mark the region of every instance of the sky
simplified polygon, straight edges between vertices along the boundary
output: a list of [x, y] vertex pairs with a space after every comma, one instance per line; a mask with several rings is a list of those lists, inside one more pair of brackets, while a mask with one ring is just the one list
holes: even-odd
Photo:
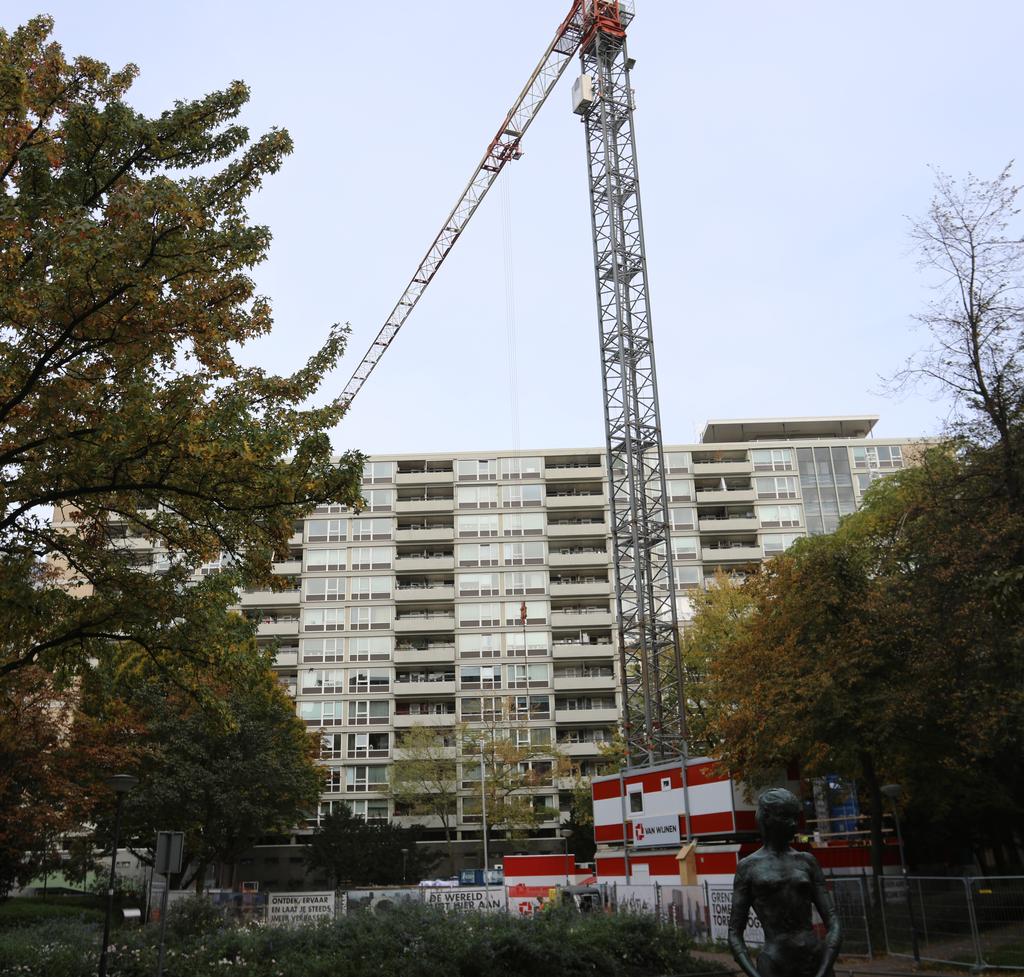
[[[912, 318], [934, 297], [912, 251], [908, 221], [927, 212], [935, 168], [992, 177], [1021, 150], [1023, 4], [1006, 0], [864, 0], [860, 2], [640, 0], [628, 39], [637, 110], [635, 119], [664, 442], [694, 442], [707, 419], [878, 413], [877, 436], [933, 435], [941, 430], [948, 406], [923, 391], [892, 397], [882, 385], [926, 339]], [[250, 216], [273, 231], [272, 254], [253, 274], [275, 309], [274, 333], [244, 348], [240, 358], [283, 374], [300, 366], [339, 320], [353, 326], [349, 352], [316, 399], [338, 394], [380, 328], [569, 7], [569, 0], [352, 2], [4, 0], [0, 22], [8, 30], [37, 13], [51, 13], [64, 51], [142, 68], [128, 100], [148, 114], [242, 79], [253, 89], [243, 119], [254, 135], [276, 125], [290, 130], [296, 151], [251, 203]], [[525, 138], [523, 159], [509, 165], [333, 436], [335, 447], [375, 453], [576, 447], [604, 444], [603, 416], [583, 129], [570, 107], [573, 63]]]

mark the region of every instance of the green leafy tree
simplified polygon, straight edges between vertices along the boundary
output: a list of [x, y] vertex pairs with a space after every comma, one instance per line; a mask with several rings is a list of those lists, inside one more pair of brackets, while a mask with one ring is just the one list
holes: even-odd
[[312, 869], [326, 871], [333, 885], [387, 885], [417, 882], [426, 876], [437, 859], [423, 846], [417, 844], [422, 834], [417, 828], [403, 828], [387, 822], [368, 822], [351, 814], [346, 805], [336, 807], [323, 818], [309, 841], [306, 853], [307, 862]]
[[[192, 880], [200, 890], [209, 866], [233, 867], [237, 858], [261, 836], [289, 831], [304, 820], [307, 811], [315, 806], [323, 785], [323, 768], [315, 761], [319, 743], [296, 715], [293, 703], [269, 667], [269, 654], [245, 645], [222, 655], [232, 666], [207, 675], [208, 691], [202, 699], [150, 670], [114, 673], [106, 686], [89, 690], [100, 713], [121, 699], [132, 705], [145, 727], [138, 744], [143, 755], [135, 771], [141, 783], [124, 800], [124, 838], [147, 858], [159, 830], [178, 830], [185, 834], [185, 858], [189, 867], [180, 883], [185, 886]], [[109, 830], [109, 817], [100, 824], [105, 838]]]
[[[0, 37], [0, 604], [0, 677], [37, 662], [49, 669], [79, 670], [122, 643], [166, 668], [201, 658], [245, 639], [251, 625], [225, 613], [239, 585], [272, 588], [271, 559], [284, 554], [295, 521], [323, 501], [357, 505], [360, 456], [351, 452], [332, 462], [328, 432], [345, 412], [339, 403], [303, 408], [343, 351], [346, 331], [338, 326], [298, 372], [283, 378], [240, 363], [235, 351], [272, 328], [271, 304], [256, 292], [249, 271], [266, 257], [271, 233], [248, 219], [245, 203], [292, 149], [288, 133], [276, 129], [254, 140], [236, 120], [249, 95], [241, 81], [197, 100], [178, 101], [153, 118], [135, 111], [126, 100], [136, 67], [114, 71], [90, 57], [68, 58], [50, 36], [52, 20], [39, 17]], [[161, 574], [139, 565], [137, 550], [117, 544], [120, 532], [145, 536], [167, 557]], [[225, 552], [232, 570], [188, 587], [194, 568]], [[40, 513], [56, 505], [58, 518], [52, 521]]]
[[397, 805], [408, 815], [438, 818], [443, 828], [449, 858], [453, 865], [452, 835], [457, 819], [459, 783], [455, 744], [459, 737], [456, 730], [443, 731], [430, 727], [420, 726], [409, 729], [396, 744], [396, 757], [390, 771], [390, 792]]

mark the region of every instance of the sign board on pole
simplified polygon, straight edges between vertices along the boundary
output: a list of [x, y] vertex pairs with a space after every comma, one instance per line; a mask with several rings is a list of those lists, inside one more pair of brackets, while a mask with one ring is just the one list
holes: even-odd
[[180, 873], [182, 869], [184, 834], [180, 832], [162, 831], [157, 834], [153, 872], [164, 876]]
[[321, 892], [268, 893], [267, 910], [267, 925], [292, 925], [313, 922], [326, 918], [335, 918], [335, 891]]
[[635, 847], [679, 846], [681, 839], [678, 814], [667, 816], [637, 816], [632, 819], [633, 829], [633, 841]]

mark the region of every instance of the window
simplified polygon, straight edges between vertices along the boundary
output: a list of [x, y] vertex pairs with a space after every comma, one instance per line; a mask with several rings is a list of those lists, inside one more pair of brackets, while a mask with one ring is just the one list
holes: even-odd
[[502, 707], [503, 701], [500, 696], [490, 696], [486, 697], [465, 697], [460, 700], [460, 706], [461, 718], [465, 721], [477, 721], [500, 720], [502, 716]]
[[522, 608], [524, 603], [526, 610], [526, 625], [540, 625], [548, 623], [549, 613], [547, 601], [528, 600], [517, 602], [505, 602], [504, 607], [504, 620], [506, 626], [519, 626], [523, 625], [522, 616]]
[[664, 456], [665, 474], [685, 473], [691, 471], [691, 454], [688, 452], [672, 451], [673, 452], [665, 451]]
[[367, 462], [364, 464], [362, 477], [363, 482], [369, 484], [394, 482], [395, 462], [378, 462]]
[[507, 687], [516, 689], [545, 687], [549, 685], [549, 670], [547, 664], [510, 664], [505, 666], [506, 670]]
[[386, 700], [353, 700], [348, 702], [348, 725], [387, 724], [390, 720], [390, 703]]
[[304, 585], [304, 600], [309, 601], [340, 601], [345, 599], [345, 579], [340, 577], [325, 577], [323, 578], [307, 578]]
[[392, 654], [393, 639], [385, 636], [360, 636], [348, 638], [349, 661], [355, 662], [388, 660]]
[[343, 752], [343, 734], [337, 733], [322, 734], [319, 756], [322, 759], [338, 759], [342, 758]]
[[510, 714], [508, 719], [523, 721], [530, 720], [551, 719], [550, 696], [525, 695], [510, 697], [509, 702]]
[[325, 787], [325, 793], [338, 793], [342, 792], [343, 774], [342, 768], [328, 768]]
[[781, 471], [789, 471], [794, 469], [792, 450], [785, 448], [778, 448], [774, 449], [751, 449], [751, 459], [755, 471], [764, 471], [768, 470]]
[[755, 488], [758, 499], [790, 499], [797, 498], [797, 479], [793, 476], [776, 476], [774, 477], [759, 477], [754, 480]]
[[697, 537], [672, 537], [671, 541], [673, 561], [686, 561], [699, 559], [700, 555], [699, 550], [699, 543]]
[[801, 538], [801, 534], [765, 534], [762, 538], [763, 550], [765, 557], [782, 553], [798, 539]]
[[511, 595], [545, 594], [547, 590], [547, 573], [543, 571], [523, 571], [521, 572], [506, 572], [503, 576], [505, 595]]
[[478, 597], [497, 596], [499, 592], [499, 575], [495, 573], [469, 573], [456, 575], [456, 583], [458, 596]]
[[457, 619], [459, 627], [495, 627], [500, 626], [500, 607], [499, 603], [483, 602], [461, 604], [457, 606]]
[[347, 506], [335, 503], [320, 504], [315, 508], [314, 513], [319, 514], [332, 515], [343, 514], [349, 511]]
[[516, 458], [503, 458], [499, 460], [500, 466], [500, 475], [502, 479], [517, 479], [540, 478], [543, 474], [543, 460], [538, 457], [518, 457]]
[[304, 701], [299, 704], [299, 717], [309, 726], [329, 725], [341, 725], [343, 713], [343, 703], [339, 701]]
[[508, 514], [503, 516], [503, 535], [510, 536], [541, 535], [544, 531], [545, 521], [543, 513], [523, 513], [521, 514]]
[[367, 606], [350, 608], [350, 630], [358, 630], [387, 629], [391, 627], [391, 608], [387, 606]]
[[388, 547], [355, 547], [350, 550], [350, 570], [389, 569], [393, 566], [393, 550]]
[[347, 757], [351, 759], [364, 758], [373, 758], [388, 757], [390, 750], [390, 733], [385, 732], [381, 733], [351, 733], [347, 735]]
[[497, 463], [493, 460], [460, 459], [455, 462], [456, 479], [460, 481], [494, 481], [497, 476]]
[[512, 485], [501, 487], [501, 495], [502, 505], [506, 507], [525, 507], [542, 506], [544, 499], [544, 489], [542, 485]]
[[694, 529], [696, 525], [696, 509], [692, 507], [671, 507], [669, 510], [670, 528], [675, 531], [690, 530]]
[[343, 519], [314, 519], [305, 521], [306, 539], [309, 542], [327, 542], [342, 541], [346, 539], [347, 521]]
[[372, 668], [348, 669], [348, 693], [389, 693], [391, 685], [390, 669]]
[[329, 694], [340, 693], [344, 691], [344, 669], [311, 669], [303, 672], [301, 680], [301, 689], [304, 694], [316, 693]]
[[495, 634], [460, 634], [455, 637], [459, 658], [472, 659], [479, 658], [483, 659], [500, 657], [501, 652], [500, 643], [500, 636]]
[[301, 645], [303, 662], [310, 663], [322, 663], [339, 662], [343, 660], [343, 638], [318, 638], [316, 639], [303, 639]]
[[374, 576], [363, 576], [350, 578], [350, 591], [352, 600], [373, 600], [390, 599], [393, 587], [393, 578], [388, 575], [378, 575]]
[[524, 639], [525, 641], [525, 655], [543, 655], [548, 653], [549, 649], [550, 637], [546, 631], [527, 631], [524, 638], [524, 632], [520, 630], [506, 634], [506, 647], [508, 656], [524, 656]]
[[510, 738], [517, 747], [531, 747], [549, 746], [552, 741], [551, 729], [546, 727], [527, 727], [515, 729], [510, 732]]
[[878, 445], [867, 447], [856, 447], [852, 448], [853, 456], [853, 463], [855, 468], [881, 468], [894, 469], [903, 467], [902, 447], [895, 445]]
[[372, 512], [385, 511], [390, 511], [394, 508], [395, 496], [395, 489], [369, 489], [363, 491], [362, 495], [366, 505], [366, 509]]
[[387, 767], [383, 765], [359, 765], [346, 768], [346, 791], [351, 792], [381, 792], [386, 790], [387, 780]]
[[[368, 822], [373, 821], [388, 821], [388, 800], [350, 800], [342, 802], [346, 805], [353, 817], [359, 818]], [[321, 817], [325, 817], [328, 812], [321, 810]], [[322, 809], [326, 806], [321, 804]]]
[[337, 631], [344, 630], [344, 608], [302, 609], [302, 627], [304, 632], [329, 631]]
[[869, 471], [862, 473], [856, 473], [855, 476], [859, 492], [863, 494], [872, 483], [884, 477], [884, 474], [880, 471]]
[[482, 514], [478, 515], [456, 515], [455, 520], [455, 527], [456, 533], [460, 538], [481, 537], [490, 537], [497, 536], [499, 532], [499, 517], [495, 514]]
[[795, 527], [800, 525], [800, 507], [796, 505], [779, 505], [777, 506], [758, 506], [758, 513], [761, 527]]
[[456, 506], [461, 509], [472, 508], [496, 508], [498, 504], [498, 490], [496, 486], [457, 486], [455, 494]]
[[306, 549], [305, 554], [305, 571], [345, 570], [345, 549]]
[[642, 787], [638, 786], [628, 788], [628, 799], [629, 813], [634, 814], [643, 813], [644, 808]]
[[545, 543], [538, 541], [503, 543], [503, 560], [505, 564], [510, 566], [521, 565], [544, 564], [546, 556]]
[[465, 689], [501, 689], [501, 669], [499, 665], [484, 665], [482, 666], [461, 666], [460, 671], [460, 688]]
[[352, 539], [358, 541], [383, 540], [392, 539], [392, 520], [388, 518], [359, 518], [352, 521], [353, 530]]
[[701, 572], [699, 566], [689, 565], [673, 565], [673, 572], [676, 589], [686, 589], [699, 586], [701, 581]]
[[456, 549], [456, 558], [459, 566], [498, 566], [498, 545], [491, 543], [483, 543], [481, 544], [457, 544]]
[[668, 502], [687, 501], [692, 501], [694, 496], [694, 484], [692, 480], [686, 479], [670, 479], [666, 481], [667, 496]]

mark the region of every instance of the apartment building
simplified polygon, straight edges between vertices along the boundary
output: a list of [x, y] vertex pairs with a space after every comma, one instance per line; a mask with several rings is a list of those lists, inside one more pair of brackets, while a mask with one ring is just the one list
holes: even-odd
[[[607, 486], [603, 448], [372, 456], [363, 474], [366, 509], [358, 514], [323, 506], [296, 527], [289, 560], [274, 569], [295, 584], [290, 590], [244, 594], [241, 609], [258, 622], [258, 641], [276, 646], [276, 667], [306, 725], [322, 734], [321, 760], [329, 770], [328, 788], [309, 827], [334, 806], [345, 804], [360, 818], [407, 820], [388, 797], [388, 768], [400, 751], [403, 732], [417, 725], [450, 731], [457, 723], [482, 724], [501, 716], [524, 744], [554, 744], [587, 772], [619, 720], [614, 585], [608, 535]], [[698, 444], [665, 446], [675, 585], [682, 619], [689, 612], [687, 595], [719, 570], [738, 574], [787, 549], [799, 536], [832, 532], [872, 481], [908, 464], [921, 439], [872, 439], [876, 416], [709, 421]], [[458, 837], [467, 841], [480, 833], [478, 772], [466, 766], [458, 811]], [[555, 780], [534, 790], [536, 806], [565, 812], [568, 801]], [[550, 836], [558, 830], [555, 816], [540, 831]]]

